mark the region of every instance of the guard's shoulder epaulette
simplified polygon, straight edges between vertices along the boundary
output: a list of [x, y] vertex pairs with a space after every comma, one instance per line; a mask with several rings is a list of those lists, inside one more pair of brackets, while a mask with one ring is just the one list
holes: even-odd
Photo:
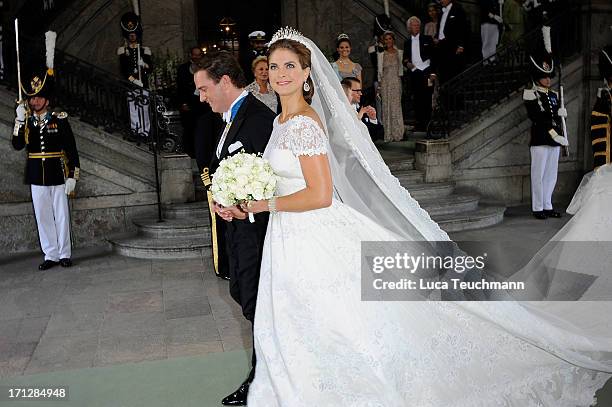
[[59, 119], [66, 119], [68, 117], [68, 113], [64, 111], [57, 111], [52, 113], [53, 116], [58, 118]]
[[537, 97], [536, 90], [532, 88], [530, 89], [524, 89], [523, 94], [523, 100], [535, 100]]
[[152, 55], [151, 50], [149, 47], [144, 46], [143, 45], [142, 50], [145, 55]]
[[117, 55], [123, 55], [125, 52], [125, 46], [122, 46], [117, 48]]
[[601, 98], [603, 97], [603, 93], [606, 92], [609, 94], [611, 94], [610, 89], [606, 87], [600, 87], [602, 88], [598, 88], [597, 94], [597, 98]]

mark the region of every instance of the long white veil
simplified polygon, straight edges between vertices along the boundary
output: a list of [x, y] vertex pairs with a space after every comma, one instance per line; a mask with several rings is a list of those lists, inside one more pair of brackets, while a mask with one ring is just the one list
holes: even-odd
[[366, 127], [358, 119], [348, 101], [334, 70], [325, 57], [312, 41], [303, 37], [306, 45], [311, 51], [311, 74], [315, 89], [311, 105], [317, 112], [325, 125], [331, 148], [329, 155], [335, 190], [340, 200], [407, 240], [420, 240], [433, 242], [450, 240], [447, 234], [432, 220], [427, 212], [420, 207], [418, 203], [391, 173], [371, 139]]
[[[344, 203], [377, 222], [403, 239], [411, 241], [448, 242], [449, 238], [391, 173], [371, 140], [366, 127], [358, 120], [341, 87], [336, 74], [324, 55], [312, 41], [294, 30], [287, 27], [276, 33], [271, 42], [281, 39], [291, 39], [304, 44], [311, 52], [311, 75], [314, 85], [314, 94], [312, 105], [325, 125], [330, 145], [329, 157], [336, 197]], [[586, 302], [557, 302], [545, 301], [535, 302], [493, 301], [489, 302], [455, 302], [459, 312], [468, 312], [487, 320], [515, 336], [580, 367], [612, 373], [612, 301]]]

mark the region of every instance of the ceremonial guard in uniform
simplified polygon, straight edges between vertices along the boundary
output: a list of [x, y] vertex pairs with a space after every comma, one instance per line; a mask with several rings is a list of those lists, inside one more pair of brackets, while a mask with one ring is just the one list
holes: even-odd
[[17, 150], [27, 149], [27, 159], [25, 173], [25, 182], [31, 185], [31, 193], [41, 247], [44, 254], [44, 262], [39, 265], [39, 270], [45, 270], [57, 265], [68, 267], [72, 266], [71, 257], [70, 219], [68, 196], [73, 193], [79, 176], [79, 159], [74, 137], [65, 112], [51, 112], [48, 107], [52, 97], [54, 84], [53, 55], [55, 43], [55, 33], [48, 32], [47, 37], [47, 70], [33, 75], [27, 83], [20, 85], [27, 98], [27, 104], [21, 101], [17, 106], [15, 124], [12, 140], [13, 147]]
[[591, 114], [591, 135], [594, 164], [594, 168], [611, 163], [611, 148], [612, 150], [611, 139], [612, 105], [612, 45], [608, 45], [600, 51], [599, 60], [599, 66], [600, 72], [605, 82], [603, 87], [598, 90], [597, 94], [597, 98]]
[[119, 57], [121, 74], [123, 78], [129, 81], [137, 87], [137, 89], [128, 93], [128, 100], [130, 116], [130, 125], [132, 130], [136, 136], [147, 137], [150, 132], [150, 124], [149, 103], [143, 103], [141, 96], [149, 96], [148, 88], [149, 76], [152, 66], [152, 54], [150, 48], [141, 46], [142, 28], [140, 20], [137, 14], [133, 12], [128, 12], [122, 16], [120, 24], [123, 35], [125, 39], [125, 44], [117, 49], [117, 54]]
[[266, 56], [267, 51], [266, 40], [266, 32], [258, 30], [252, 32], [248, 35], [250, 46], [246, 53], [243, 53], [241, 60], [241, 65], [248, 83], [250, 83], [255, 79], [252, 71], [252, 63], [254, 59], [260, 56]]
[[530, 143], [531, 167], [531, 190], [533, 215], [538, 219], [545, 219], [549, 217], [561, 217], [560, 213], [554, 210], [552, 204], [552, 195], [556, 184], [560, 147], [569, 145], [562, 129], [561, 118], [567, 116], [565, 109], [560, 109], [560, 101], [557, 92], [551, 89], [552, 77], [554, 77], [554, 62], [551, 55], [549, 31], [545, 31], [545, 50], [530, 56], [530, 66], [533, 83], [532, 88], [524, 90], [523, 97], [529, 118], [532, 122]]

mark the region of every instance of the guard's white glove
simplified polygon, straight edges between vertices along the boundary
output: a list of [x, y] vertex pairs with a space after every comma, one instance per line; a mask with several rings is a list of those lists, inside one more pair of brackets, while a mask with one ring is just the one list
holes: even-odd
[[497, 23], [502, 24], [503, 22], [503, 20], [501, 16], [493, 14], [494, 13], [488, 13], [488, 17], [495, 20]]
[[24, 104], [25, 103], [19, 103], [16, 109], [16, 121], [21, 122], [19, 123], [24, 123], [26, 118], [26, 108]]
[[141, 57], [138, 61], [138, 65], [145, 69], [148, 69], [149, 67], [149, 65], [145, 63], [143, 59]]
[[73, 178], [67, 178], [65, 181], [65, 192], [68, 196], [69, 195], [75, 190], [76, 184], [76, 180]]
[[558, 116], [563, 118], [567, 118], [567, 112], [566, 108], [563, 107], [558, 109]]
[[562, 146], [568, 146], [569, 144], [568, 139], [563, 136], [559, 135], [554, 129], [550, 129], [549, 132], [549, 133], [553, 140]]
[[135, 85], [141, 87], [143, 87], [143, 83], [142, 81], [138, 79], [135, 79], [131, 82]]

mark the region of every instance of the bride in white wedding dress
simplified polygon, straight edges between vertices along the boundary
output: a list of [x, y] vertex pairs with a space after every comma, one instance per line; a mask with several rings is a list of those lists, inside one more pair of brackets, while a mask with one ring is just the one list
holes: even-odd
[[254, 327], [255, 346], [258, 364], [248, 395], [249, 407], [320, 407], [529, 406], [570, 407], [593, 405], [595, 392], [609, 379], [612, 368], [612, 310], [609, 303], [599, 302], [596, 314], [588, 303], [563, 303], [557, 308], [553, 303], [523, 304], [512, 302], [444, 302], [440, 301], [372, 302], [361, 301], [361, 241], [450, 240], [391, 175], [345, 99], [332, 69], [315, 45], [295, 31], [282, 30], [272, 38], [269, 54], [269, 80], [281, 99], [282, 113], [276, 118], [273, 132], [264, 154], [279, 178], [274, 199], [252, 202], [243, 209], [253, 212], [271, 211], [264, 248]]

